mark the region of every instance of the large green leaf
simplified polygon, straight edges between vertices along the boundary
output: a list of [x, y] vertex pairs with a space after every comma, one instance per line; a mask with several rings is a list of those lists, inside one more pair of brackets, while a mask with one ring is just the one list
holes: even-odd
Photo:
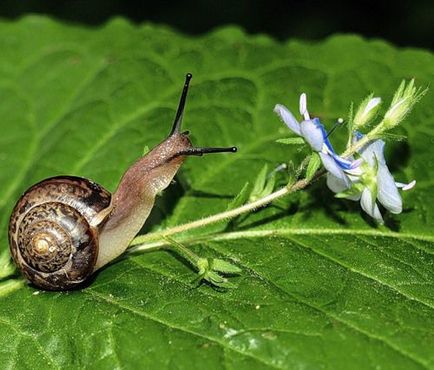
[[[361, 213], [357, 204], [334, 198], [321, 180], [305, 192], [288, 197], [285, 207], [268, 207], [236, 224], [220, 225], [193, 233], [191, 245], [198, 253], [233, 258], [243, 270], [241, 277], [233, 279], [239, 288], [220, 293], [208, 286], [192, 287], [193, 270], [168, 253], [160, 252], [131, 256], [100, 271], [87, 289], [63, 293], [41, 292], [24, 284], [20, 278], [7, 279], [0, 284], [0, 368], [53, 368], [318, 369], [407, 369], [434, 368], [434, 208], [431, 188], [434, 184], [434, 115], [433, 92], [429, 92], [398, 133], [408, 135], [408, 141], [389, 145], [387, 156], [396, 179], [404, 181], [416, 178], [419, 184], [405, 196], [405, 212], [387, 220], [387, 227], [376, 227]], [[296, 111], [299, 92], [309, 93], [311, 109], [328, 124], [340, 116], [346, 116], [350, 101], [358, 101], [371, 91], [388, 99], [402, 78], [415, 77], [418, 85], [429, 85], [434, 79], [434, 56], [419, 50], [398, 50], [381, 41], [367, 41], [355, 36], [336, 36], [314, 45], [291, 40], [283, 45], [263, 36], [248, 36], [236, 28], [225, 28], [199, 38], [184, 37], [162, 27], [135, 26], [118, 19], [97, 30], [63, 25], [44, 18], [31, 17], [12, 23], [0, 22], [0, 165], [1, 249], [7, 248], [7, 219], [17, 197], [31, 184], [43, 178], [63, 173], [90, 177], [113, 191], [124, 169], [143, 152], [143, 147], [157, 144], [166, 134], [173, 118], [185, 72], [193, 72], [194, 78], [184, 122], [199, 145], [239, 145], [239, 154], [188, 159], [176, 183], [159, 201], [159, 209], [146, 227], [155, 229], [180, 223], [223, 210], [246, 182], [252, 182], [265, 163], [272, 165], [303, 158], [298, 147], [275, 143], [276, 139], [288, 136], [288, 132], [271, 110], [278, 101]], [[333, 138], [343, 140], [343, 131]]]

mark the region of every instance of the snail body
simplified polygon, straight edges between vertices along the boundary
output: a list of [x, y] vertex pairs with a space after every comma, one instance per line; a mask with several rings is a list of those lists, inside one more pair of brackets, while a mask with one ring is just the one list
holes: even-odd
[[131, 241], [140, 230], [152, 210], [156, 195], [168, 186], [188, 155], [200, 155], [219, 152], [236, 152], [236, 147], [222, 148], [197, 148], [192, 145], [187, 132], [181, 132], [181, 123], [191, 74], [187, 74], [182, 95], [173, 126], [169, 136], [152, 150], [129, 167], [122, 177], [116, 191], [112, 194], [101, 186], [88, 179], [70, 176], [59, 176], [44, 180], [30, 187], [18, 201], [11, 215], [9, 226], [9, 241], [12, 258], [27, 279], [39, 288], [50, 290], [65, 290], [75, 288], [91, 277], [94, 272], [124, 252]]

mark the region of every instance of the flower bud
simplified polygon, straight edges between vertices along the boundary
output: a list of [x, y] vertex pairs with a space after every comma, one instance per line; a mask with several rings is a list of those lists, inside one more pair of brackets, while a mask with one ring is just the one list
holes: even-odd
[[355, 115], [353, 122], [353, 129], [355, 130], [359, 129], [369, 123], [376, 115], [380, 107], [381, 103], [381, 97], [373, 97], [372, 94], [366, 98], [360, 105]]
[[406, 85], [406, 81], [402, 81], [398, 89], [395, 93], [391, 104], [389, 108], [384, 117], [382, 124], [384, 127], [384, 129], [390, 129], [394, 127], [400, 123], [407, 115], [411, 110], [415, 104], [427, 91], [420, 88], [416, 88], [414, 84], [414, 80], [412, 80]]

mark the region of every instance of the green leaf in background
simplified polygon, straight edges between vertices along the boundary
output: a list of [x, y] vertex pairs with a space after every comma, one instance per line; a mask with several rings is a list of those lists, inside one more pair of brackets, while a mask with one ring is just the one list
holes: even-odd
[[315, 174], [318, 169], [319, 169], [321, 165], [321, 161], [320, 157], [316, 152], [312, 152], [311, 156], [308, 163], [306, 170], [306, 178], [307, 180], [311, 180]]
[[275, 172], [268, 172], [268, 164], [265, 164], [258, 174], [253, 185], [253, 187], [249, 197], [249, 201], [253, 202], [270, 194], [273, 192], [275, 184]]
[[235, 197], [229, 202], [226, 210], [231, 210], [241, 206], [242, 205], [247, 202], [251, 191], [249, 182], [246, 182], [244, 185]]
[[[389, 216], [384, 227], [375, 227], [355, 203], [335, 198], [321, 179], [307, 190], [287, 198], [287, 208], [270, 206], [243, 219], [235, 228], [222, 224], [191, 232], [185, 243], [202, 256], [234, 261], [243, 272], [232, 280], [238, 288], [222, 293], [205, 286], [191, 288], [193, 274], [189, 267], [165, 251], [131, 256], [102, 269], [86, 289], [61, 293], [39, 291], [22, 283], [19, 277], [0, 282], [0, 369], [41, 369], [169, 369], [434, 369], [434, 207], [432, 192], [434, 173], [434, 96], [431, 89], [397, 133], [408, 137], [408, 142], [388, 143], [386, 156], [397, 181], [418, 180], [415, 190], [405, 193], [405, 211], [399, 216]], [[428, 86], [434, 79], [434, 56], [428, 52], [408, 49], [399, 50], [381, 41], [367, 41], [355, 36], [336, 36], [315, 44], [292, 41], [280, 44], [264, 36], [248, 36], [236, 28], [224, 28], [201, 37], [188, 37], [152, 25], [134, 26], [119, 18], [98, 29], [66, 26], [42, 17], [29, 17], [16, 22], [0, 22], [0, 195], [1, 250], [7, 249], [7, 221], [15, 201], [28, 186], [48, 176], [66, 174], [89, 177], [113, 191], [125, 168], [143, 153], [144, 146], [154, 147], [169, 131], [186, 71], [194, 75], [183, 126], [193, 133], [193, 143], [203, 146], [239, 146], [239, 154], [188, 158], [175, 184], [160, 198], [158, 208], [162, 217], [149, 219], [147, 230], [168, 227], [224, 210], [247, 181], [252, 183], [266, 162], [270, 168], [290, 160], [301, 162], [303, 155], [296, 146], [278, 145], [274, 141], [288, 136], [288, 130], [273, 113], [274, 104], [281, 103], [296, 112], [300, 92], [309, 93], [309, 106], [329, 128], [336, 118], [346, 116], [351, 101], [357, 103], [371, 92], [388, 100], [402, 78], [415, 77], [417, 85]], [[345, 130], [336, 130], [333, 139], [342, 150], [345, 143]]]

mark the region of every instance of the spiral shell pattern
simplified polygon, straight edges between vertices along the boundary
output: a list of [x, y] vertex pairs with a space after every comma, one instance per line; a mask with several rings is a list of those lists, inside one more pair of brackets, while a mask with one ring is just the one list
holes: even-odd
[[95, 225], [95, 221], [101, 212], [105, 212], [110, 205], [111, 197], [110, 193], [92, 181], [83, 178], [62, 176], [45, 180], [31, 187], [18, 201], [11, 216], [9, 227], [9, 239], [12, 257], [23, 273], [33, 284], [41, 288], [51, 290], [64, 290], [73, 288], [85, 281], [92, 273], [98, 254], [98, 228], [101, 224]]

